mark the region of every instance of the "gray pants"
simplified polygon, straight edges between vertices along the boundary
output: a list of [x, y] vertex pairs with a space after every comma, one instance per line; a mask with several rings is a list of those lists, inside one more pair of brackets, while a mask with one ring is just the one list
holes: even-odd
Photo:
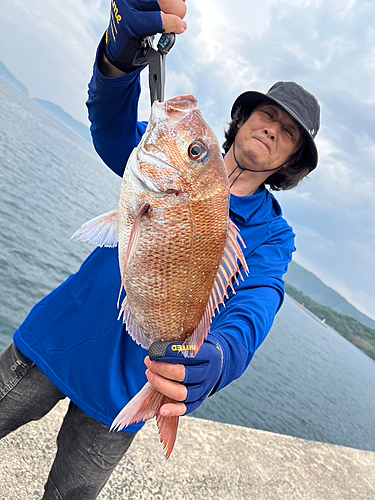
[[[71, 402], [57, 438], [57, 453], [45, 487], [44, 500], [91, 500], [96, 498], [134, 438], [135, 434], [120, 432], [109, 432], [109, 428], [88, 416]], [[40, 419], [52, 409], [64, 396], [35, 365], [18, 350], [14, 344], [0, 354], [0, 439], [14, 430], [30, 421]]]

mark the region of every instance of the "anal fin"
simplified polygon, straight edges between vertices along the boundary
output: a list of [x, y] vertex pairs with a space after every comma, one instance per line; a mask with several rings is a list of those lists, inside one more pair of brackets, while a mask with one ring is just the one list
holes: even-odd
[[132, 316], [126, 296], [123, 301], [121, 307], [118, 318], [118, 321], [123, 313], [123, 321], [126, 327], [126, 329], [129, 334], [136, 343], [141, 345], [143, 348], [148, 350], [151, 344], [151, 342], [139, 328]]

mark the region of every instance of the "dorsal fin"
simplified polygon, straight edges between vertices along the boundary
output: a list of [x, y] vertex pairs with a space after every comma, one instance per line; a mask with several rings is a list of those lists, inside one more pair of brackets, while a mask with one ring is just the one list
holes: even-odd
[[243, 277], [237, 261], [239, 260], [245, 273], [248, 274], [249, 270], [241, 246], [246, 247], [235, 224], [229, 218], [229, 223], [227, 241], [224, 251], [222, 261], [218, 269], [217, 274], [205, 312], [193, 333], [185, 342], [185, 344], [197, 346], [196, 350], [183, 351], [184, 357], [194, 357], [207, 337], [216, 310], [219, 310], [220, 304], [225, 304], [225, 297], [228, 297], [227, 289], [230, 285], [234, 294], [235, 292], [232, 282], [233, 277], [238, 285], [237, 273], [243, 281]]

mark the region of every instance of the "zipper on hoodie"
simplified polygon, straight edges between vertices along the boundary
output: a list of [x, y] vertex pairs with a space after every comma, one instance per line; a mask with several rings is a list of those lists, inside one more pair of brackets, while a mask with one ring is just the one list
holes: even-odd
[[19, 365], [21, 367], [26, 367], [27, 365], [19, 359], [15, 348], [15, 344], [13, 342], [12, 346], [12, 350], [14, 355], [15, 361], [11, 368], [12, 371], [16, 371]]

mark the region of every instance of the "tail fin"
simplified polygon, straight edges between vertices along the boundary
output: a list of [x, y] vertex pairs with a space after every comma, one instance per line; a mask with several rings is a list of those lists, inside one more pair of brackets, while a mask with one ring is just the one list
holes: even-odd
[[179, 421], [179, 416], [171, 417], [164, 417], [159, 413], [156, 418], [157, 426], [159, 431], [159, 435], [160, 441], [163, 445], [163, 450], [165, 454], [166, 460], [170, 457], [174, 447], [176, 439]]
[[148, 382], [145, 385], [120, 412], [112, 423], [111, 430], [116, 430], [120, 431], [131, 424], [149, 420], [156, 416], [156, 422], [158, 427], [160, 440], [164, 447], [164, 452], [167, 459], [169, 458], [173, 450], [175, 444], [178, 426], [179, 417], [163, 417], [159, 412], [162, 405], [169, 403], [174, 403], [175, 401], [160, 393]]

